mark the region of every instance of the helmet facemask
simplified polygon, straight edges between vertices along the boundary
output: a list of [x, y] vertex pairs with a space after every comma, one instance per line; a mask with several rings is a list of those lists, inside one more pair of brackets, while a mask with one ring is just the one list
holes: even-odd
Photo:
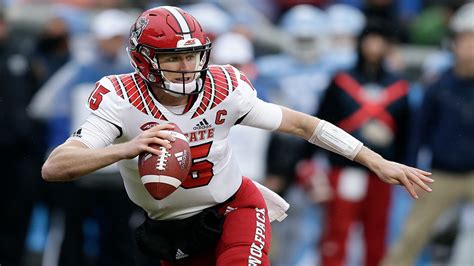
[[[144, 79], [153, 85], [157, 85], [162, 89], [173, 94], [184, 95], [198, 94], [203, 90], [208, 68], [210, 49], [211, 51], [211, 45], [209, 41], [208, 44], [190, 47], [173, 49], [158, 49], [144, 45], [139, 45], [136, 49], [147, 62], [150, 67], [148, 73], [142, 73], [138, 67], [137, 69]], [[196, 62], [194, 70], [173, 70], [162, 67], [163, 63], [160, 63], [160, 58], [172, 56], [183, 56], [190, 55], [194, 53]], [[177, 78], [175, 74], [181, 74]], [[175, 77], [170, 79], [170, 75]]]

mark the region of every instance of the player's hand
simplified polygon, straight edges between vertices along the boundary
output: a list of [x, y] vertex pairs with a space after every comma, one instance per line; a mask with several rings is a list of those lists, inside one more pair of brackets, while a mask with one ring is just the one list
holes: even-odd
[[415, 186], [419, 187], [426, 191], [430, 192], [433, 190], [425, 183], [431, 183], [435, 181], [429, 177], [431, 173], [412, 167], [408, 166], [381, 158], [375, 165], [372, 169], [378, 176], [381, 180], [389, 184], [397, 184], [405, 186], [405, 187], [412, 197], [416, 199], [419, 198], [415, 190]]
[[158, 155], [162, 152], [155, 148], [150, 147], [151, 144], [156, 144], [167, 148], [171, 148], [170, 142], [174, 141], [175, 137], [163, 131], [164, 130], [173, 130], [176, 126], [173, 124], [164, 124], [160, 125], [157, 125], [149, 129], [144, 131], [133, 139], [129, 141], [122, 144], [120, 148], [124, 159], [130, 159], [134, 158], [143, 152], [147, 152]]

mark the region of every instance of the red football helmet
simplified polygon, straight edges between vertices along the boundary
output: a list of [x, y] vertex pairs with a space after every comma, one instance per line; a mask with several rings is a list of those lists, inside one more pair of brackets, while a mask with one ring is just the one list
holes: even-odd
[[[208, 67], [209, 55], [211, 48], [211, 42], [206, 36], [199, 22], [192, 16], [179, 8], [170, 6], [163, 6], [147, 10], [142, 13], [131, 27], [129, 47], [127, 49], [133, 66], [143, 78], [151, 84], [157, 85], [163, 89], [174, 93], [183, 95], [200, 93], [203, 89]], [[169, 70], [161, 68], [158, 57], [162, 55], [179, 53], [199, 53], [196, 57], [196, 68], [192, 71], [179, 71]], [[163, 72], [182, 73], [182, 83], [174, 83], [167, 79]], [[190, 82], [186, 82], [185, 75], [190, 73], [194, 74], [194, 79]]]

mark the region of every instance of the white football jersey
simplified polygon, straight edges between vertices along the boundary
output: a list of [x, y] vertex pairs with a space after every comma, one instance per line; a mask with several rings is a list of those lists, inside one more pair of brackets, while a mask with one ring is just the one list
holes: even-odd
[[120, 143], [129, 141], [145, 130], [156, 124], [174, 123], [179, 127], [189, 140], [192, 156], [192, 167], [189, 176], [176, 191], [163, 200], [155, 200], [147, 191], [141, 181], [138, 171], [138, 158], [119, 161], [118, 164], [128, 195], [132, 201], [146, 210], [151, 218], [159, 220], [175, 218], [181, 219], [192, 215], [206, 208], [225, 201], [237, 191], [242, 180], [237, 161], [233, 157], [228, 139], [229, 131], [245, 114], [249, 112], [257, 100], [256, 91], [245, 76], [238, 70], [230, 65], [220, 66], [215, 65], [209, 67], [203, 92], [190, 98], [196, 98], [188, 103], [183, 114], [177, 114], [172, 112], [158, 102], [150, 91], [142, 78], [136, 73], [108, 76], [101, 79], [97, 84], [88, 101], [88, 107], [92, 113], [115, 125], [121, 130], [121, 134], [113, 143]]

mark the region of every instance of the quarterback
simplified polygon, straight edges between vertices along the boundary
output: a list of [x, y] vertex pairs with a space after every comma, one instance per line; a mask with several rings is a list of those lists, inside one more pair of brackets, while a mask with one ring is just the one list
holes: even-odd
[[[42, 177], [48, 181], [65, 181], [72, 180], [113, 163], [117, 162], [129, 197], [133, 202], [143, 208], [147, 214], [144, 224], [136, 230], [137, 245], [146, 254], [161, 259], [163, 265], [267, 265], [271, 236], [269, 208], [279, 198], [269, 199], [261, 195], [269, 192], [242, 175], [229, 147], [228, 136], [230, 128], [237, 124], [284, 132], [304, 138], [312, 145], [320, 146], [364, 165], [377, 174], [380, 179], [390, 184], [403, 184], [410, 194], [416, 198], [415, 185], [427, 191], [432, 190], [425, 184], [432, 182], [428, 172], [386, 160], [339, 128], [323, 120], [260, 100], [256, 95], [256, 91], [243, 73], [229, 65], [208, 65], [211, 45], [199, 23], [193, 16], [176, 7], [162, 6], [145, 11], [138, 18], [131, 28], [128, 52], [136, 71], [132, 73], [107, 76], [98, 81], [86, 104], [91, 113], [85, 122], [67, 141], [52, 152], [42, 168]], [[187, 137], [191, 148], [192, 166], [188, 177], [174, 193], [159, 201], [150, 196], [140, 180], [137, 158], [140, 153], [147, 152], [159, 155], [159, 150], [151, 148], [150, 143], [170, 148], [174, 138], [165, 131], [173, 129], [174, 125], [178, 126]]]

